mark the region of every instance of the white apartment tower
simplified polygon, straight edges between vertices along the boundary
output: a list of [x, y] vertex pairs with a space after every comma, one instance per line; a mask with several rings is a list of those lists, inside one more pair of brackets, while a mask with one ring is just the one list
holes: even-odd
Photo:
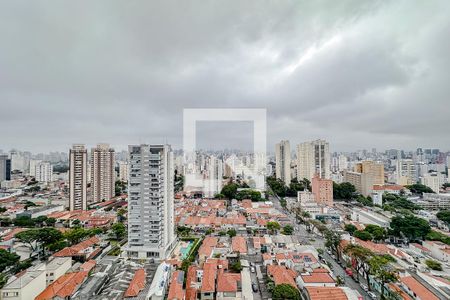
[[47, 183], [52, 181], [52, 177], [53, 173], [51, 164], [49, 163], [51, 162], [39, 162], [35, 167], [35, 177], [36, 181], [41, 182]]
[[290, 144], [288, 140], [282, 140], [281, 142], [276, 144], [275, 150], [276, 168], [276, 178], [281, 180], [287, 185], [289, 185], [291, 181], [291, 155]]
[[311, 142], [305, 142], [297, 145], [297, 177], [299, 181], [305, 178], [311, 181], [316, 173], [321, 178], [326, 179], [330, 179], [330, 160], [329, 143], [324, 140], [316, 140]]
[[204, 185], [205, 197], [213, 197], [222, 190], [223, 170], [223, 164], [222, 160], [217, 158], [214, 156], [210, 156], [207, 160], [206, 172], [205, 176]]
[[149, 259], [162, 260], [167, 258], [174, 245], [175, 240], [174, 217], [174, 174], [173, 153], [169, 145], [131, 145], [129, 148], [129, 170], [128, 191], [129, 195], [128, 204], [128, 243], [125, 249], [129, 258], [140, 259]]
[[123, 161], [121, 161], [118, 163], [119, 169], [119, 180], [123, 182], [128, 182], [128, 163]]
[[80, 144], [76, 144], [70, 149], [69, 156], [69, 199], [69, 210], [87, 210], [87, 151], [84, 145]]
[[110, 148], [109, 144], [99, 144], [91, 150], [91, 163], [90, 161], [91, 169], [91, 184], [92, 190], [93, 202], [99, 202], [105, 200], [109, 200], [114, 197], [115, 187], [115, 153], [114, 149]]

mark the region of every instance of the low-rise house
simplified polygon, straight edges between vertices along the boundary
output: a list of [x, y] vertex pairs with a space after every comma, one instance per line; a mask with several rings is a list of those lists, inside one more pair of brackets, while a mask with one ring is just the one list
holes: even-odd
[[135, 297], [137, 297], [139, 294], [144, 288], [146, 284], [146, 274], [144, 269], [137, 269], [131, 281], [130, 282], [128, 287], [124, 294], [124, 298]]
[[11, 300], [26, 300], [33, 299], [41, 293], [46, 287], [46, 274], [45, 270], [36, 270], [32, 271], [28, 271], [22, 272], [19, 276], [11, 278], [6, 285], [2, 288], [1, 293], [1, 298]]
[[450, 262], [450, 246], [447, 245], [439, 241], [424, 241], [423, 244], [424, 247], [430, 250], [431, 254], [432, 257], [440, 261], [445, 262]]
[[361, 295], [357, 291], [347, 287], [308, 287], [303, 290], [303, 295], [304, 299], [309, 300], [332, 300], [330, 299], [337, 300], [357, 300], [362, 299]]
[[68, 273], [61, 276], [51, 284], [34, 299], [36, 300], [69, 299], [78, 289], [88, 276], [88, 272], [82, 271], [78, 272]]
[[184, 300], [185, 298], [185, 292], [183, 289], [184, 272], [182, 271], [175, 271], [172, 276], [169, 288], [168, 296], [167, 300]]
[[232, 239], [232, 250], [233, 252], [237, 252], [240, 254], [247, 254], [247, 249], [246, 238], [242, 236], [234, 236]]
[[217, 282], [217, 295], [216, 300], [223, 300], [242, 299], [242, 295], [241, 274], [231, 273], [225, 273], [223, 269], [219, 269], [218, 273]]
[[284, 266], [276, 265], [268, 265], [267, 268], [267, 273], [270, 278], [274, 281], [275, 285], [284, 284], [288, 284], [298, 289], [295, 279], [297, 277], [297, 273], [295, 271]]
[[38, 265], [34, 267], [30, 267], [29, 270], [41, 270], [46, 272], [46, 285], [50, 284], [64, 274], [70, 269], [72, 265], [72, 261], [71, 257], [52, 257], [47, 263], [43, 263]]
[[421, 283], [411, 276], [405, 276], [400, 278], [400, 284], [403, 289], [414, 299], [421, 300], [439, 300], [439, 298], [429, 290]]
[[330, 275], [328, 270], [323, 268], [317, 268], [319, 269], [314, 269], [312, 273], [307, 273], [301, 274], [298, 278], [297, 276], [297, 281], [298, 285], [302, 288], [307, 287], [332, 287], [336, 286], [336, 283], [334, 279]]
[[83, 261], [95, 257], [98, 253], [99, 248], [95, 247], [101, 242], [98, 238], [94, 236], [73, 246], [65, 248], [53, 254], [53, 257], [71, 257], [75, 259], [78, 259]]

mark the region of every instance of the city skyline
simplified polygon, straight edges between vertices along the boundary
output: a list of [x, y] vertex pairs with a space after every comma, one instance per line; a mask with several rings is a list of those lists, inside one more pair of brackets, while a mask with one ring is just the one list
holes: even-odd
[[[9, 129], [2, 132], [1, 148], [27, 148], [32, 151], [67, 150], [74, 141], [91, 145], [104, 141], [114, 145], [118, 149], [126, 149], [127, 145], [141, 142], [170, 143], [176, 149], [182, 146], [182, 116], [184, 108], [267, 108], [268, 145], [287, 139], [294, 143], [320, 138], [328, 141], [335, 149], [345, 151], [358, 148], [413, 148], [419, 146], [449, 149], [450, 145], [446, 129], [449, 115], [447, 73], [450, 63], [448, 32], [450, 3], [446, 1], [431, 1], [427, 3], [355, 1], [336, 3], [287, 2], [262, 5], [255, 1], [232, 6], [225, 3], [196, 3], [181, 11], [170, 3], [158, 4], [144, 3], [126, 8], [121, 2], [109, 2], [107, 6], [89, 3], [90, 11], [85, 10], [83, 1], [49, 6], [35, 1], [25, 7], [16, 1], [0, 3], [0, 36], [5, 38], [0, 55], [2, 74], [0, 78], [1, 98], [0, 127]], [[248, 139], [247, 131], [220, 125], [201, 129], [206, 142], [232, 131], [229, 147], [237, 147]]]

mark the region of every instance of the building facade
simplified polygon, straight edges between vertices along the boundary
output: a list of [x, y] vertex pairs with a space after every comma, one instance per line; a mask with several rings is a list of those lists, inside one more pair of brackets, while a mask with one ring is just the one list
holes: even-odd
[[41, 182], [48, 183], [52, 181], [53, 171], [50, 162], [39, 162], [35, 167], [35, 177], [36, 181]]
[[173, 153], [169, 145], [131, 145], [129, 148], [129, 177], [128, 184], [129, 200], [128, 211], [128, 243], [125, 247], [128, 257], [134, 259], [150, 259], [161, 260], [166, 258], [170, 253], [174, 244], [175, 239], [174, 218], [174, 176]]
[[87, 210], [87, 151], [84, 145], [80, 144], [75, 144], [69, 152], [69, 210]]
[[297, 146], [297, 176], [298, 180], [302, 180], [304, 178], [311, 180], [317, 173], [320, 178], [330, 179], [330, 160], [329, 143], [324, 140], [314, 140], [316, 141], [302, 143]]
[[9, 159], [7, 154], [4, 154], [0, 155], [0, 182], [7, 180], [11, 180], [11, 160]]
[[290, 144], [288, 140], [282, 140], [281, 142], [276, 144], [275, 150], [276, 168], [276, 178], [281, 180], [287, 185], [289, 185], [291, 181], [291, 155]]
[[324, 204], [328, 206], [333, 206], [333, 181], [330, 179], [323, 179], [316, 175], [317, 176], [314, 176], [311, 183], [312, 189], [312, 193], [314, 194], [315, 200], [318, 204]]
[[100, 202], [104, 200], [109, 200], [114, 197], [115, 187], [115, 153], [114, 149], [110, 148], [109, 144], [99, 144], [91, 150], [91, 160], [90, 164], [91, 168], [91, 182], [93, 202]]

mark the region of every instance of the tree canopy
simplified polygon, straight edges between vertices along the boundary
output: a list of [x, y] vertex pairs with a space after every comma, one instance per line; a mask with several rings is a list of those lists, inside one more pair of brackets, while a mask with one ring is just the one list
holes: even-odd
[[441, 210], [443, 211], [439, 211], [436, 215], [437, 218], [442, 221], [448, 224], [450, 224], [450, 210]]
[[394, 235], [398, 235], [403, 234], [410, 240], [424, 239], [431, 230], [431, 228], [429, 224], [426, 220], [416, 217], [412, 215], [406, 215], [404, 216], [396, 216], [391, 219], [390, 226]]
[[290, 299], [295, 300], [299, 300], [301, 299], [299, 291], [294, 287], [288, 284], [281, 284], [275, 286], [272, 292], [272, 298], [275, 300]]
[[408, 189], [413, 193], [422, 195], [424, 193], [435, 193], [432, 189], [425, 185], [418, 183], [415, 184], [404, 186]]
[[353, 197], [356, 192], [356, 189], [354, 185], [348, 182], [338, 183], [333, 182], [333, 198], [338, 199], [350, 201]]

